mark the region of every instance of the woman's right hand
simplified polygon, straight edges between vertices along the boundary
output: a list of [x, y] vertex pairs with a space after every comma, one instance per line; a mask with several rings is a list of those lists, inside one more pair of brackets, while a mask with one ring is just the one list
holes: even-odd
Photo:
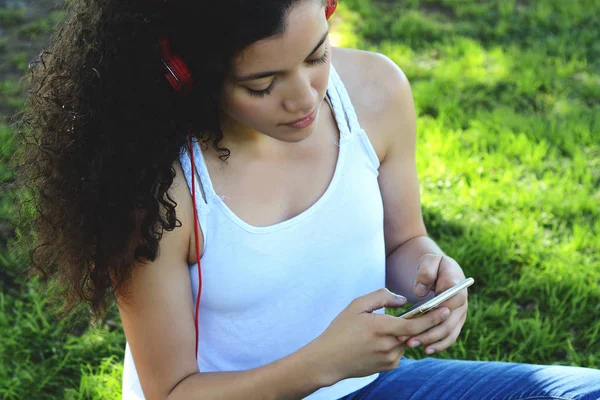
[[405, 298], [394, 294], [385, 288], [376, 291], [354, 299], [331, 323], [327, 329], [311, 343], [317, 347], [322, 359], [323, 374], [327, 375], [327, 380], [333, 384], [338, 381], [346, 378], [367, 376], [375, 373], [393, 369], [397, 367], [406, 349], [405, 343], [400, 341], [398, 337], [412, 337], [441, 323], [449, 314], [448, 308], [443, 307], [432, 311], [413, 319], [405, 319], [385, 314], [376, 314], [371, 311], [385, 307], [399, 307], [407, 303]]

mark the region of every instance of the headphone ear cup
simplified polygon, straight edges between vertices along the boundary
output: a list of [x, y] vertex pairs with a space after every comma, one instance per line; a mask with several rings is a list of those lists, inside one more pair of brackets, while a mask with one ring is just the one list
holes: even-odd
[[193, 83], [193, 79], [190, 70], [179, 56], [171, 52], [168, 40], [164, 35], [163, 31], [158, 41], [160, 49], [161, 59], [166, 69], [165, 76], [168, 81], [176, 92], [184, 92], [190, 90]]
[[176, 92], [186, 92], [190, 90], [193, 83], [193, 79], [189, 69], [180, 57], [172, 53], [169, 58], [163, 61], [167, 69], [164, 75]]
[[326, 14], [326, 19], [329, 20], [331, 16], [334, 12], [337, 6], [337, 0], [328, 0], [328, 4], [327, 4], [325, 12]]

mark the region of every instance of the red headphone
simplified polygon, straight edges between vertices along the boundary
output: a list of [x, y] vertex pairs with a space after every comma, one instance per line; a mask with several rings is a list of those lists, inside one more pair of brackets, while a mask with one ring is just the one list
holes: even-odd
[[[170, 51], [168, 40], [165, 35], [162, 29], [158, 42], [161, 50], [161, 60], [165, 67], [165, 77], [177, 93], [185, 92], [189, 91], [193, 83], [192, 74], [180, 57]], [[189, 137], [189, 154], [191, 159], [192, 187], [192, 193], [194, 209], [194, 224], [196, 244], [196, 254], [198, 258], [198, 291], [196, 300], [195, 315], [195, 324], [196, 342], [195, 353], [197, 359], [199, 338], [198, 325], [198, 315], [202, 285], [202, 280], [200, 264], [200, 256], [198, 220], [196, 207], [194, 169], [194, 162], [192, 136], [191, 129], [188, 129]], [[337, 0], [328, 0], [325, 10], [327, 21], [331, 17], [337, 6]]]

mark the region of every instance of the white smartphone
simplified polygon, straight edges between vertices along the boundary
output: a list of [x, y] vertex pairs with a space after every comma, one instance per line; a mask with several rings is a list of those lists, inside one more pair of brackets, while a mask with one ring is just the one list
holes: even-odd
[[402, 318], [409, 319], [417, 317], [426, 313], [438, 307], [442, 303], [447, 300], [459, 293], [460, 291], [469, 287], [474, 283], [474, 279], [470, 277], [451, 288], [445, 291], [431, 299], [425, 302], [413, 306], [410, 310], [403, 314], [398, 317]]

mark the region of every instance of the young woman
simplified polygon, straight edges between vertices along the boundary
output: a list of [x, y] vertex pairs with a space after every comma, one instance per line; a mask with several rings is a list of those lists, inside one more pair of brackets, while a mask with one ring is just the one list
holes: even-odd
[[399, 68], [383, 54], [331, 47], [327, 20], [335, 5], [334, 0], [91, 1], [73, 2], [70, 15], [50, 47], [50, 54], [36, 71], [38, 87], [32, 90], [27, 114], [41, 141], [27, 155], [27, 180], [40, 189], [38, 232], [47, 245], [35, 249], [37, 266], [59, 276], [68, 288], [67, 304], [89, 301], [97, 315], [106, 309], [106, 293], [115, 293], [127, 340], [122, 396], [127, 399], [461, 399], [599, 399], [600, 372], [584, 368], [434, 359], [412, 360], [402, 357], [407, 347], [421, 346], [428, 355], [443, 351], [454, 343], [468, 314], [466, 290], [436, 310], [411, 320], [387, 316], [383, 309], [431, 297], [465, 278], [462, 268], [427, 236], [421, 214], [415, 159], [415, 114], [409, 83]]

